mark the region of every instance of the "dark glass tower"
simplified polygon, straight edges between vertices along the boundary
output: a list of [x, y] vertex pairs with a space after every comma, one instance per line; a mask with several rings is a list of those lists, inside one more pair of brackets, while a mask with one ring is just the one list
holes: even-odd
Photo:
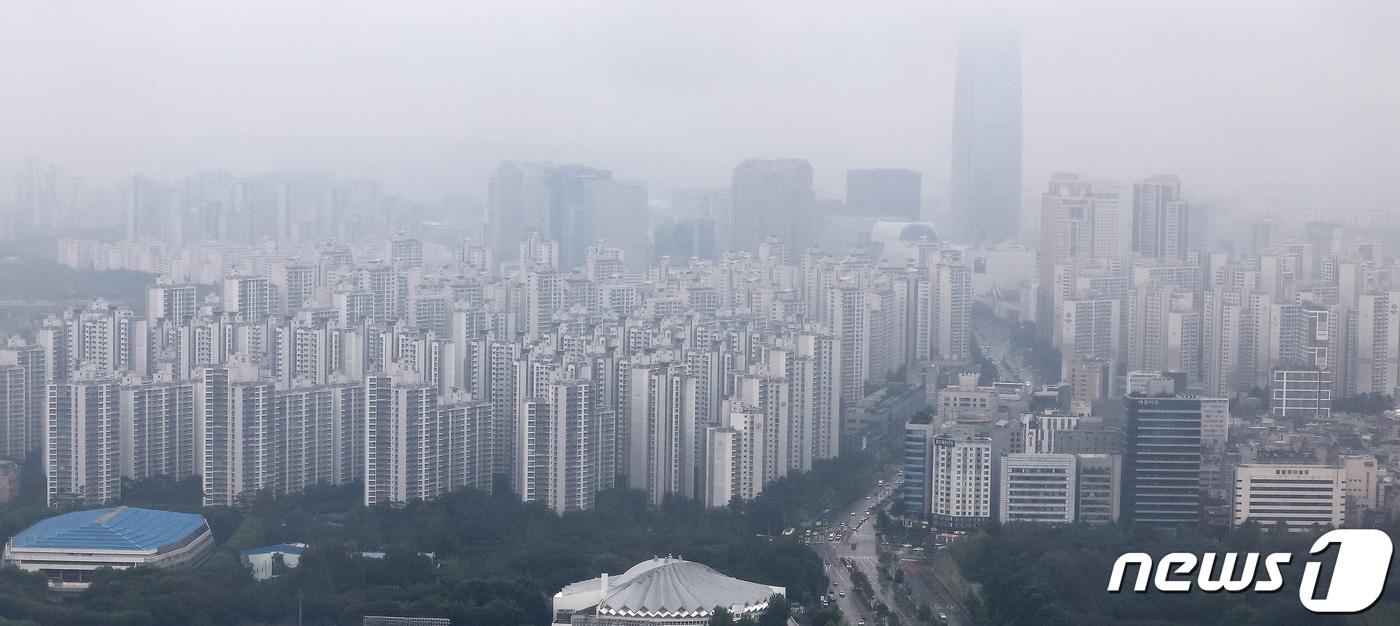
[[1162, 525], [1192, 525], [1200, 522], [1202, 514], [1199, 494], [1201, 455], [1201, 399], [1196, 397], [1174, 396], [1149, 396], [1132, 394], [1125, 397], [1127, 412], [1127, 442], [1124, 469], [1123, 510], [1128, 519], [1137, 524]]
[[951, 223], [948, 229], [958, 239], [974, 243], [991, 243], [1015, 238], [1019, 224], [1020, 194], [1022, 167], [1022, 123], [1020, 53], [1018, 35], [1013, 25], [995, 21], [981, 21], [965, 24], [959, 43], [951, 155]]

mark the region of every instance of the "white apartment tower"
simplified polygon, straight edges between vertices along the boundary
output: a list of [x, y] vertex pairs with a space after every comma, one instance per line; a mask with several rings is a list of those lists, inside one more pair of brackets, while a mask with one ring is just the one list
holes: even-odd
[[856, 285], [844, 285], [831, 289], [828, 295], [827, 318], [839, 341], [841, 390], [842, 397], [848, 402], [853, 402], [864, 396], [864, 385], [869, 376], [869, 322], [865, 291]]
[[119, 386], [114, 380], [80, 376], [76, 381], [48, 385], [45, 437], [45, 470], [47, 478], [47, 503], [50, 507], [71, 504], [97, 505], [112, 502], [120, 497], [121, 465]]

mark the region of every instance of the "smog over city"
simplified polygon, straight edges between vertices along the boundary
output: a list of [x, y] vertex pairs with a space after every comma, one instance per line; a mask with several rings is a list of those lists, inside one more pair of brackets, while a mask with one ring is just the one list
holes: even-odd
[[1111, 623], [1232, 624], [1400, 622], [1392, 540], [1400, 514], [1400, 3], [1196, 0], [571, 2], [0, 0], [0, 418], [0, 622], [20, 624], [271, 624], [645, 626], [894, 626]]

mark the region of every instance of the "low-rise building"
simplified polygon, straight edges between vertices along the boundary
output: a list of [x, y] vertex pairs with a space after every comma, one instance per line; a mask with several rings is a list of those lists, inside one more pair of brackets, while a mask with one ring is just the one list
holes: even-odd
[[1001, 523], [1015, 522], [1070, 523], [1075, 520], [1076, 502], [1076, 460], [1074, 455], [1023, 453], [1008, 455], [1000, 464], [1000, 488], [999, 519]]
[[658, 557], [643, 562], [618, 575], [603, 574], [599, 577], [570, 584], [554, 595], [552, 601], [552, 623], [556, 626], [691, 626], [708, 624], [716, 607], [723, 608], [736, 618], [760, 615], [773, 595], [786, 595], [785, 588], [740, 580], [722, 574], [705, 565], [672, 557]]
[[1076, 503], [1076, 521], [1093, 524], [1116, 522], [1120, 514], [1122, 463], [1122, 456], [1115, 454], [1081, 454], [1077, 455]]
[[240, 555], [240, 559], [246, 567], [250, 569], [255, 580], [265, 580], [279, 575], [288, 569], [297, 567], [301, 557], [307, 547], [305, 543], [287, 543], [248, 549], [243, 551]]
[[44, 573], [51, 589], [63, 591], [82, 591], [91, 584], [93, 573], [100, 568], [128, 569], [139, 566], [170, 568], [192, 566], [202, 561], [214, 548], [214, 540], [206, 520], [200, 515], [119, 506], [68, 513], [46, 519], [18, 533], [4, 544], [4, 561], [26, 571]]
[[1345, 469], [1318, 465], [1290, 464], [1243, 464], [1236, 467], [1232, 527], [1251, 521], [1270, 529], [1281, 523], [1291, 531], [1304, 531], [1315, 527], [1340, 527], [1344, 521], [1345, 507]]

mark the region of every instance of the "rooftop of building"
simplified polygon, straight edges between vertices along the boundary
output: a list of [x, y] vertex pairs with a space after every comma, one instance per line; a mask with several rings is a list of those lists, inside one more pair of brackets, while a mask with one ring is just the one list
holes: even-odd
[[772, 595], [786, 593], [782, 588], [745, 581], [726, 576], [705, 565], [673, 557], [658, 557], [637, 564], [623, 574], [573, 583], [559, 592], [556, 597], [578, 594], [603, 593], [602, 599], [595, 606], [598, 614], [640, 617], [706, 617], [717, 606], [744, 613], [763, 609]]
[[12, 538], [11, 547], [17, 549], [77, 549], [123, 551], [157, 551], [168, 545], [179, 542], [200, 531], [205, 525], [205, 519], [200, 515], [120, 506], [68, 513], [45, 519], [22, 531]]
[[277, 553], [301, 555], [309, 545], [302, 543], [284, 543], [247, 549], [242, 551], [241, 555], [246, 556]]

